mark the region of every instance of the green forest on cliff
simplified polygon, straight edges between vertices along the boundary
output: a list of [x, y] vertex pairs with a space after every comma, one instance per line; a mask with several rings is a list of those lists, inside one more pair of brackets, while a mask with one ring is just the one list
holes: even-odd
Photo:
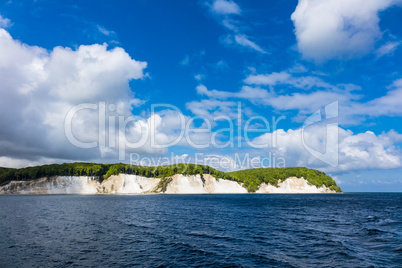
[[291, 177], [305, 178], [311, 185], [319, 187], [324, 185], [337, 192], [341, 192], [341, 190], [332, 178], [321, 171], [300, 167], [278, 168], [262, 168], [243, 170], [232, 172], [223, 172], [205, 165], [187, 164], [176, 164], [165, 166], [159, 166], [155, 167], [131, 165], [122, 163], [114, 164], [77, 163], [66, 163], [62, 164], [56, 164], [39, 166], [16, 169], [0, 167], [0, 186], [4, 185], [13, 180], [31, 180], [44, 177], [59, 176], [88, 176], [95, 177], [100, 181], [104, 180], [112, 175], [116, 175], [120, 173], [129, 174], [133, 174], [145, 177], [167, 178], [175, 174], [191, 175], [198, 174], [209, 174], [215, 177], [240, 182], [250, 192], [255, 192], [261, 183], [268, 183], [277, 186], [279, 181]]

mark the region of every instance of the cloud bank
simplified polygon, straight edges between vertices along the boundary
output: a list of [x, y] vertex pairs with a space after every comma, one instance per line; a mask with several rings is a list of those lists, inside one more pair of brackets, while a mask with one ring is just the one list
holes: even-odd
[[402, 2], [398, 0], [328, 0], [324, 1], [318, 0], [300, 0], [291, 18], [294, 24], [298, 48], [304, 58], [321, 62], [332, 59], [347, 59], [364, 56], [374, 50], [376, 42], [382, 38], [382, 34], [379, 24], [379, 13], [384, 10], [396, 4]]
[[[0, 28], [0, 96], [0, 112], [1, 116], [0, 125], [0, 149], [2, 160], [6, 162], [5, 157], [28, 159], [35, 161], [42, 157], [50, 159], [100, 159], [106, 152], [98, 148], [85, 150], [77, 148], [68, 142], [64, 133], [64, 122], [66, 114], [73, 106], [84, 103], [91, 103], [95, 104], [106, 101], [115, 105], [114, 114], [131, 115], [131, 108], [142, 103], [140, 99], [136, 98], [129, 85], [130, 80], [145, 78], [144, 70], [147, 64], [133, 59], [121, 48], [107, 49], [107, 44], [99, 45], [80, 46], [75, 50], [62, 47], [55, 47], [51, 52], [39, 47], [26, 45], [12, 38], [6, 30]], [[73, 131], [75, 136], [84, 141], [96, 140], [99, 135], [98, 120], [98, 111], [85, 110], [77, 113], [73, 122]]]

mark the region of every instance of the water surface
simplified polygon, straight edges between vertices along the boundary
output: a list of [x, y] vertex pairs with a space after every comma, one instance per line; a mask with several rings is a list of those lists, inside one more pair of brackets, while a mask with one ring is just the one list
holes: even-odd
[[0, 196], [0, 267], [13, 267], [50, 266], [54, 267], [85, 266], [110, 266], [127, 267], [134, 266], [187, 267], [191, 266], [246, 267], [276, 266], [287, 267], [399, 267], [402, 262], [402, 194], [375, 194], [340, 194], [264, 195], [150, 195], [128, 196], [96, 195], [92, 196], [64, 195], [30, 196]]

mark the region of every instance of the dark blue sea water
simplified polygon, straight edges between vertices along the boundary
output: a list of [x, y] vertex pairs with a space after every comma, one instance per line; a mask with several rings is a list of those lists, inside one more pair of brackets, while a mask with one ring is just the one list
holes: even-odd
[[183, 267], [200, 266], [235, 267], [402, 267], [402, 194], [349, 194], [296, 195], [165, 195], [117, 196], [104, 195], [86, 196], [59, 195], [39, 196], [0, 196], [0, 267], [66, 267], [81, 266], [104, 267], [109, 266], [130, 267], [135, 265], [149, 267]]

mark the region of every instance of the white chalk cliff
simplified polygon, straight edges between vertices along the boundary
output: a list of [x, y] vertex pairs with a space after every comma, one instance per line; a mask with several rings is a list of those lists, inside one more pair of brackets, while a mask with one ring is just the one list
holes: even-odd
[[[154, 193], [177, 194], [215, 194], [224, 193], [228, 194], [247, 193], [247, 190], [239, 183], [232, 181], [216, 178], [210, 175], [187, 175], [177, 174], [164, 180], [157, 178], [148, 178], [135, 175], [120, 174], [111, 176], [101, 183], [94, 177], [78, 176], [56, 176], [49, 178], [41, 178], [36, 180], [24, 181], [12, 181], [4, 186], [0, 187], [0, 194], [147, 194]], [[278, 187], [266, 183], [261, 184], [256, 193], [336, 193], [324, 186], [318, 187], [309, 184], [305, 179], [301, 178], [292, 177], [278, 183]]]
[[325, 186], [317, 187], [314, 185], [309, 185], [307, 180], [303, 178], [291, 177], [283, 181], [278, 181], [278, 187], [268, 184], [262, 183], [256, 193], [334, 193], [337, 192], [330, 189]]
[[217, 179], [210, 175], [196, 175], [186, 176], [179, 174], [175, 174], [172, 178], [171, 182], [167, 185], [165, 193], [176, 194], [185, 194], [190, 193], [188, 194], [222, 193], [247, 193], [246, 189], [236, 182], [222, 179]]

